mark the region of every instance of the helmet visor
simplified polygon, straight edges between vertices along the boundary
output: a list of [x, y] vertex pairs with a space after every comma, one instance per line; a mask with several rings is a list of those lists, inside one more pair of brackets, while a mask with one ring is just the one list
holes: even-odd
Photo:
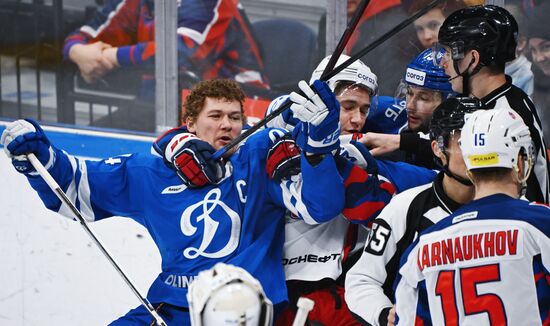
[[437, 42], [434, 42], [433, 46], [432, 47], [432, 53], [437, 54], [432, 56], [433, 64], [434, 65], [438, 67], [443, 68], [444, 65], [452, 59], [452, 51], [450, 47]]

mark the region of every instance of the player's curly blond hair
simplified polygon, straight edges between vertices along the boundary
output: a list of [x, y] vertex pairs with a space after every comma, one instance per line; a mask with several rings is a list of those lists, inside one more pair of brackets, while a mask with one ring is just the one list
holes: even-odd
[[206, 98], [221, 99], [226, 100], [229, 102], [235, 101], [239, 102], [243, 119], [243, 124], [246, 123], [243, 106], [245, 99], [245, 94], [239, 86], [238, 83], [233, 80], [227, 79], [214, 79], [200, 82], [194, 86], [185, 101], [182, 112], [182, 122], [185, 122], [188, 118], [194, 121], [203, 109], [205, 104]]

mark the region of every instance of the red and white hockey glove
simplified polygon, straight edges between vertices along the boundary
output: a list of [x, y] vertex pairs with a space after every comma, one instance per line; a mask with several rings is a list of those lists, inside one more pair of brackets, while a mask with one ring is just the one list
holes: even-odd
[[212, 160], [211, 156], [215, 153], [215, 149], [208, 143], [200, 139], [196, 135], [189, 133], [180, 133], [173, 137], [165, 148], [164, 158], [172, 164], [178, 175], [188, 187], [201, 187], [210, 184], [215, 184], [222, 180], [225, 174], [225, 163], [221, 160]]
[[300, 150], [293, 139], [287, 134], [276, 141], [270, 149], [267, 156], [266, 169], [269, 177], [275, 180], [281, 180], [284, 178], [289, 178], [293, 175], [299, 174], [301, 170], [300, 167]]

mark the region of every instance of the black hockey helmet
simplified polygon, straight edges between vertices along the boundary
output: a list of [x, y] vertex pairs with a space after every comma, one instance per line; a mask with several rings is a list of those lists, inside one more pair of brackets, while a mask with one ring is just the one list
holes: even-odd
[[434, 110], [430, 124], [430, 139], [436, 141], [438, 147], [448, 161], [445, 164], [439, 157], [434, 156], [435, 163], [439, 166], [446, 175], [456, 180], [462, 184], [468, 186], [472, 185], [471, 181], [451, 171], [449, 167], [449, 154], [447, 149], [449, 145], [449, 141], [453, 132], [462, 130], [465, 120], [465, 115], [480, 109], [487, 109], [479, 99], [467, 97], [458, 97], [445, 100], [439, 105]]
[[475, 98], [467, 97], [457, 97], [455, 98], [450, 98], [444, 101], [439, 105], [434, 110], [430, 124], [430, 140], [436, 140], [439, 142], [443, 141], [442, 145], [447, 146], [449, 137], [452, 132], [456, 130], [461, 130], [464, 124], [464, 118], [465, 114], [473, 112], [477, 110], [485, 108], [481, 101]]
[[450, 47], [452, 52], [452, 59], [457, 60], [462, 59], [466, 50], [474, 49], [480, 52], [480, 60], [482, 64], [487, 66], [493, 63], [502, 64], [515, 59], [515, 52], [517, 43], [518, 25], [514, 17], [505, 9], [501, 7], [492, 5], [470, 7], [458, 10], [449, 15], [440, 28], [438, 36], [438, 42], [443, 45]]

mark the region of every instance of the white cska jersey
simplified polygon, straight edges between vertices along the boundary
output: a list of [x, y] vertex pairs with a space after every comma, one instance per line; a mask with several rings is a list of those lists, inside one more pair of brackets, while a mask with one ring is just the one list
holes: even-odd
[[287, 214], [285, 226], [285, 239], [283, 257], [283, 262], [286, 280], [317, 281], [327, 278], [337, 280], [344, 270], [343, 266], [351, 255], [362, 249], [368, 234], [368, 229], [360, 225], [352, 224], [341, 214], [328, 222], [316, 225], [310, 225], [297, 218]]
[[550, 207], [515, 199], [503, 194], [497, 194], [476, 200], [458, 210], [453, 214], [423, 232], [403, 256], [396, 291], [396, 310], [399, 325], [413, 325], [421, 323], [427, 325], [542, 325], [541, 315], [546, 319], [548, 307], [539, 306], [544, 293], [538, 292], [534, 274], [538, 264], [542, 264], [547, 278], [550, 267]]

